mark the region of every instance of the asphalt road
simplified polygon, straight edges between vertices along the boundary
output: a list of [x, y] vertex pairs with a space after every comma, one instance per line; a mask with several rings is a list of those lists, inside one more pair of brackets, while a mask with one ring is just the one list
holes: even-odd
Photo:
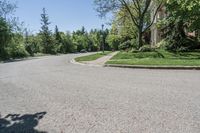
[[71, 55], [41, 57], [37, 59], [0, 64], [0, 132], [8, 133], [12, 131], [28, 133], [34, 132], [39, 133], [43, 132], [56, 133], [200, 133], [200, 71], [192, 70], [159, 70], [131, 69], [115, 68], [93, 67], [77, 65], [69, 63], [71, 59], [80, 55]]

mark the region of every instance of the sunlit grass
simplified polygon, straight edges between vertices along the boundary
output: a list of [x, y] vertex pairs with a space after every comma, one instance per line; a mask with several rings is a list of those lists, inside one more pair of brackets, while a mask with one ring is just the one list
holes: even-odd
[[108, 60], [107, 64], [118, 64], [135, 65], [149, 65], [168, 66], [200, 66], [200, 52], [183, 52], [175, 53], [164, 51], [157, 51], [153, 52], [120, 52], [109, 61]]
[[79, 62], [86, 61], [90, 61], [97, 60], [97, 59], [102, 57], [111, 53], [111, 51], [105, 51], [103, 54], [102, 52], [90, 55], [86, 56], [79, 57], [75, 59], [75, 60]]

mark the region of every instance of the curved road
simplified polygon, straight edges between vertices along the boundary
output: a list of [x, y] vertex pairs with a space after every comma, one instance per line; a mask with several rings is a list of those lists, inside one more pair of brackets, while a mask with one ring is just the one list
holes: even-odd
[[81, 55], [69, 54], [69, 55], [42, 57], [37, 59], [8, 63], [0, 64], [0, 132], [30, 132], [69, 133], [150, 133], [200, 133], [200, 71], [178, 70], [152, 70], [93, 67], [71, 64], [70, 60], [75, 57]]

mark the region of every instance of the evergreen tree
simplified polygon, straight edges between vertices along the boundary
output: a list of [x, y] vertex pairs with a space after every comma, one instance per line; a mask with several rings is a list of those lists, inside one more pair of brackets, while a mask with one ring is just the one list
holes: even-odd
[[64, 44], [63, 40], [61, 36], [61, 34], [63, 33], [59, 32], [58, 26], [56, 24], [55, 29], [54, 35], [55, 41], [57, 52], [62, 53], [62, 52], [61, 48]]
[[55, 39], [58, 43], [62, 43], [62, 39], [58, 28], [56, 24], [55, 29]]
[[40, 33], [42, 36], [42, 42], [43, 48], [43, 52], [49, 54], [54, 54], [56, 53], [55, 48], [55, 46], [53, 44], [53, 40], [51, 34], [52, 36], [51, 30], [49, 30], [49, 26], [50, 24], [48, 14], [47, 15], [46, 10], [47, 9], [43, 8], [43, 13], [41, 15], [41, 25], [42, 25]]

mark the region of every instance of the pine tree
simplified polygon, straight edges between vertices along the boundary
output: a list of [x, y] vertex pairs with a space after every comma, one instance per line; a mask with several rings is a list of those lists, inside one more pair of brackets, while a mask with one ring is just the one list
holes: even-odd
[[51, 34], [52, 36], [51, 30], [49, 30], [49, 26], [51, 23], [49, 22], [49, 18], [47, 12], [46, 14], [46, 10], [47, 9], [43, 8], [43, 13], [41, 15], [41, 25], [42, 25], [40, 33], [42, 36], [42, 42], [43, 48], [43, 52], [47, 54], [55, 54], [56, 50], [55, 52], [55, 46], [53, 44], [53, 40]]
[[55, 39], [57, 42], [58, 43], [62, 43], [62, 39], [57, 25], [55, 27]]

